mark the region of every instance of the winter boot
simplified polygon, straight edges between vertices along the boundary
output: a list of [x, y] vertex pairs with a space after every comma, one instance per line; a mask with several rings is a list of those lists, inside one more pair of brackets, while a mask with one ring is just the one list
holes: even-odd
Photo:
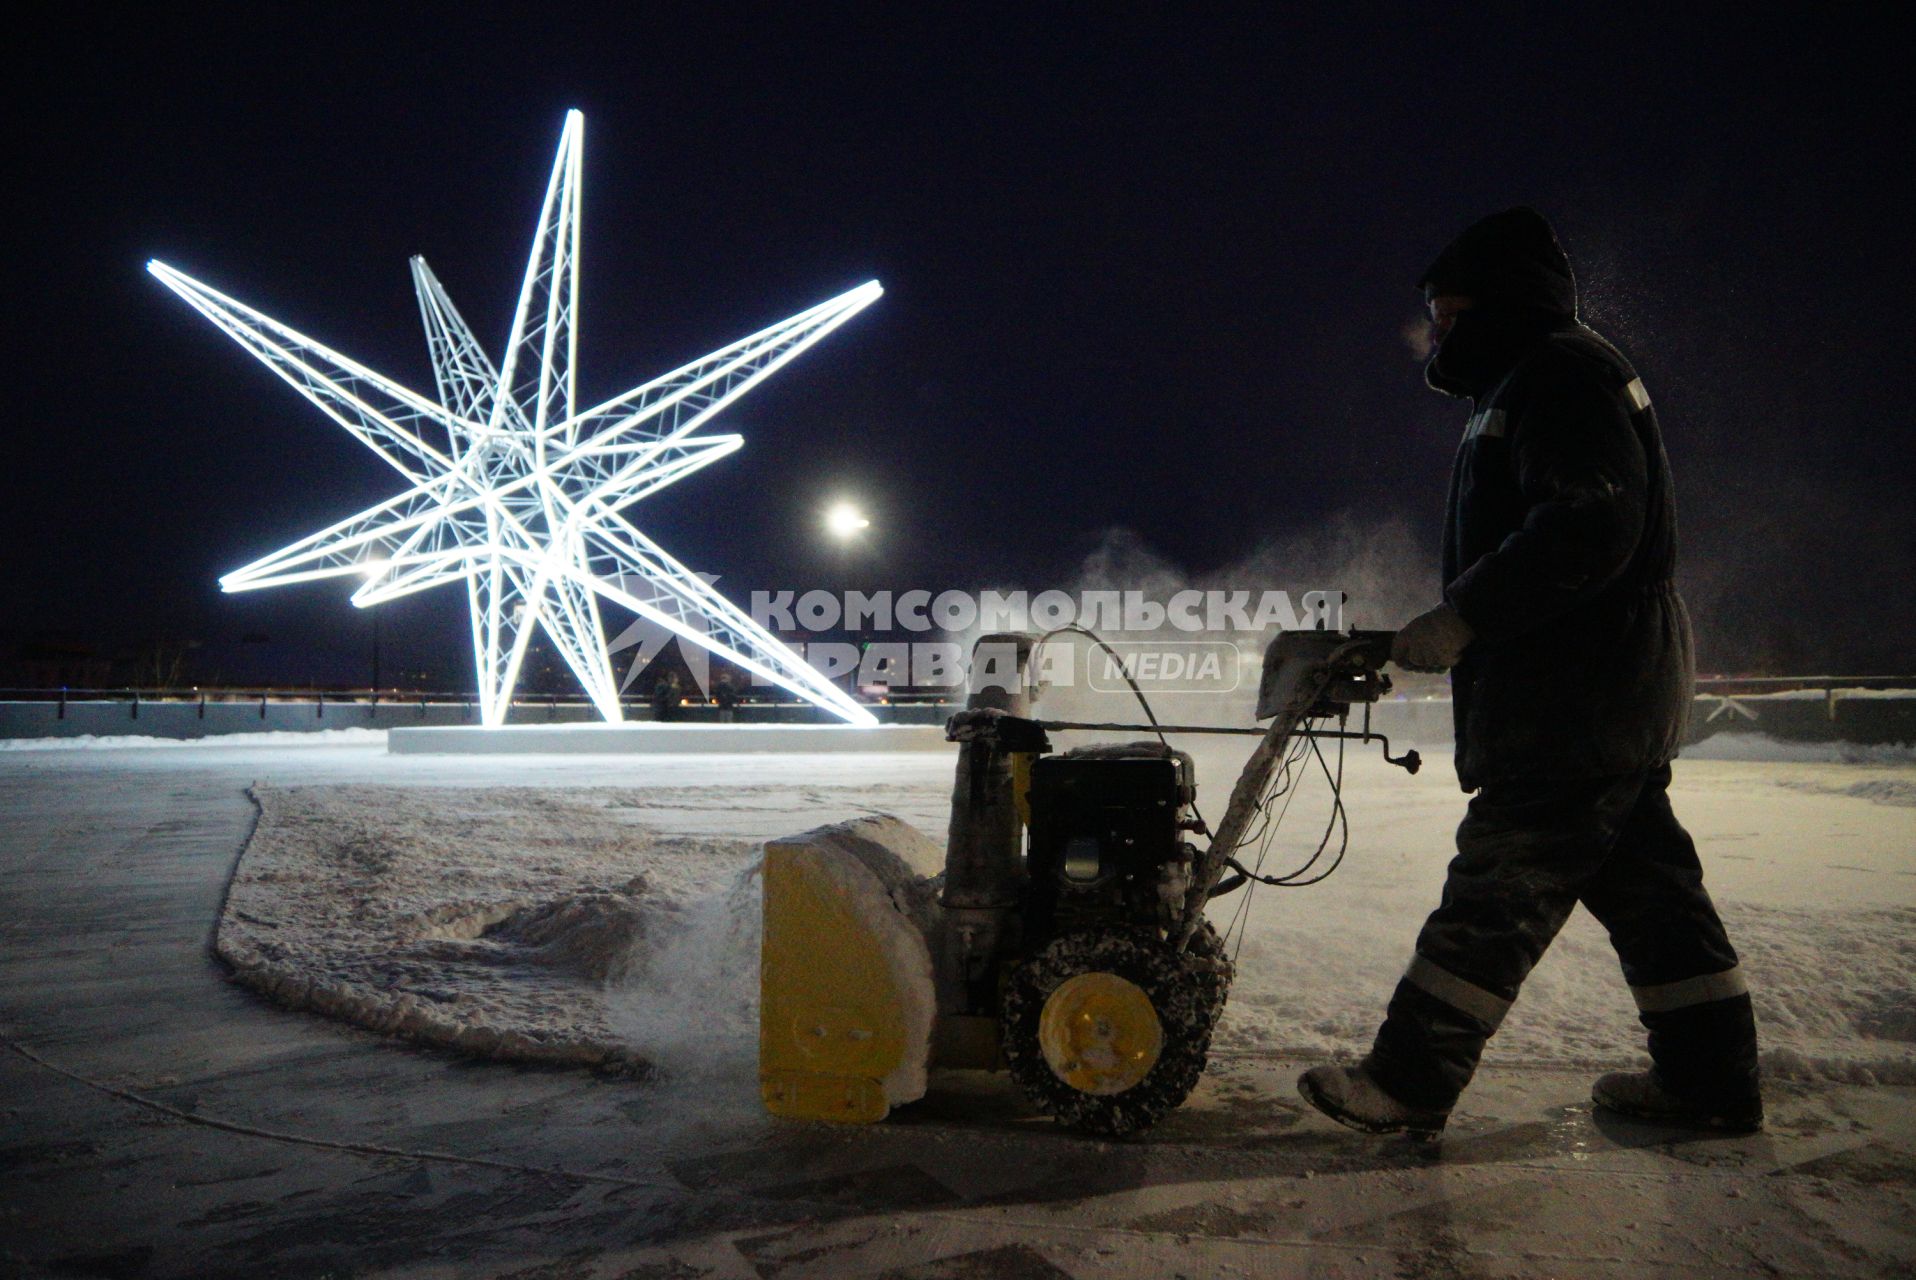
[[1448, 1113], [1411, 1108], [1391, 1097], [1360, 1067], [1322, 1065], [1306, 1071], [1298, 1080], [1299, 1093], [1313, 1106], [1341, 1124], [1371, 1134], [1405, 1133], [1415, 1141], [1437, 1138], [1446, 1124]]
[[1760, 1130], [1764, 1124], [1761, 1097], [1700, 1104], [1687, 1101], [1665, 1090], [1652, 1071], [1607, 1073], [1592, 1085], [1592, 1103], [1620, 1114], [1660, 1124], [1733, 1133], [1748, 1133]]

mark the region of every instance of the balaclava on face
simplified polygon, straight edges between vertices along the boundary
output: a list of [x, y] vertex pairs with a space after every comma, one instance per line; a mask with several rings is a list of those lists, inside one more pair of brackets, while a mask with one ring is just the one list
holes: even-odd
[[1562, 323], [1557, 319], [1538, 312], [1479, 306], [1460, 314], [1425, 366], [1426, 383], [1444, 394], [1466, 398], [1480, 398], [1490, 393], [1499, 381], [1537, 342]]
[[1433, 388], [1451, 395], [1481, 397], [1541, 336], [1575, 322], [1577, 308], [1574, 275], [1548, 221], [1533, 209], [1518, 207], [1478, 220], [1451, 242], [1418, 282], [1428, 295], [1455, 295], [1471, 298], [1473, 307], [1460, 314], [1426, 366], [1426, 380]]

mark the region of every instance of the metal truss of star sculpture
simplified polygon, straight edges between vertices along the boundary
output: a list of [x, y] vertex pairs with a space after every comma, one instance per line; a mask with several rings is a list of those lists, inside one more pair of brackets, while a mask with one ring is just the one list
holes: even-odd
[[621, 720], [620, 700], [599, 613], [601, 601], [614, 602], [855, 725], [876, 723], [868, 711], [620, 515], [625, 508], [741, 447], [738, 434], [697, 434], [716, 414], [882, 294], [872, 281], [600, 404], [577, 409], [577, 301], [583, 116], [575, 110], [567, 116], [502, 365], [495, 368], [422, 258], [410, 261], [440, 398], [430, 400], [156, 260], [148, 270], [405, 476], [406, 491], [221, 578], [224, 591], [240, 591], [333, 577], [363, 577], [351, 600], [363, 608], [457, 580], [467, 583], [482, 722], [502, 725], [533, 630], [542, 628], [606, 721]]

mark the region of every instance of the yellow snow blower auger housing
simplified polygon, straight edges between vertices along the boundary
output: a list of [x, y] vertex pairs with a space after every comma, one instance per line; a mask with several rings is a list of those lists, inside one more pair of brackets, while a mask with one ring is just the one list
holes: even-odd
[[[761, 1096], [774, 1115], [869, 1123], [924, 1095], [931, 1069], [1005, 1068], [1035, 1106], [1066, 1124], [1108, 1136], [1141, 1131], [1181, 1104], [1201, 1076], [1233, 968], [1204, 912], [1209, 900], [1257, 877], [1234, 857], [1270, 798], [1272, 779], [1294, 740], [1327, 737], [1383, 742], [1386, 758], [1415, 772], [1416, 752], [1395, 758], [1366, 715], [1357, 731], [1347, 729], [1349, 709], [1386, 693], [1390, 632], [1297, 631], [1281, 634], [1267, 649], [1257, 715], [1268, 728], [1217, 729], [1157, 725], [1123, 725], [1034, 720], [1026, 674], [1037, 638], [988, 635], [974, 649], [968, 705], [946, 725], [958, 757], [949, 828], [943, 847], [895, 817], [868, 816], [768, 842], [764, 862], [760, 1046]], [[1259, 738], [1214, 832], [1199, 818], [1191, 758], [1169, 746], [1167, 734], [1237, 732]], [[1087, 730], [1152, 732], [1155, 740], [1054, 751], [1051, 734]]]

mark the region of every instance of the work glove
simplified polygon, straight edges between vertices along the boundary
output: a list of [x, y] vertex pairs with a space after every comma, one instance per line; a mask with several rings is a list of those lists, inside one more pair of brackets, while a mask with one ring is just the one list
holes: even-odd
[[1405, 670], [1423, 672], [1441, 672], [1455, 666], [1475, 636], [1474, 631], [1455, 610], [1446, 604], [1441, 604], [1407, 622], [1394, 636], [1390, 659]]

